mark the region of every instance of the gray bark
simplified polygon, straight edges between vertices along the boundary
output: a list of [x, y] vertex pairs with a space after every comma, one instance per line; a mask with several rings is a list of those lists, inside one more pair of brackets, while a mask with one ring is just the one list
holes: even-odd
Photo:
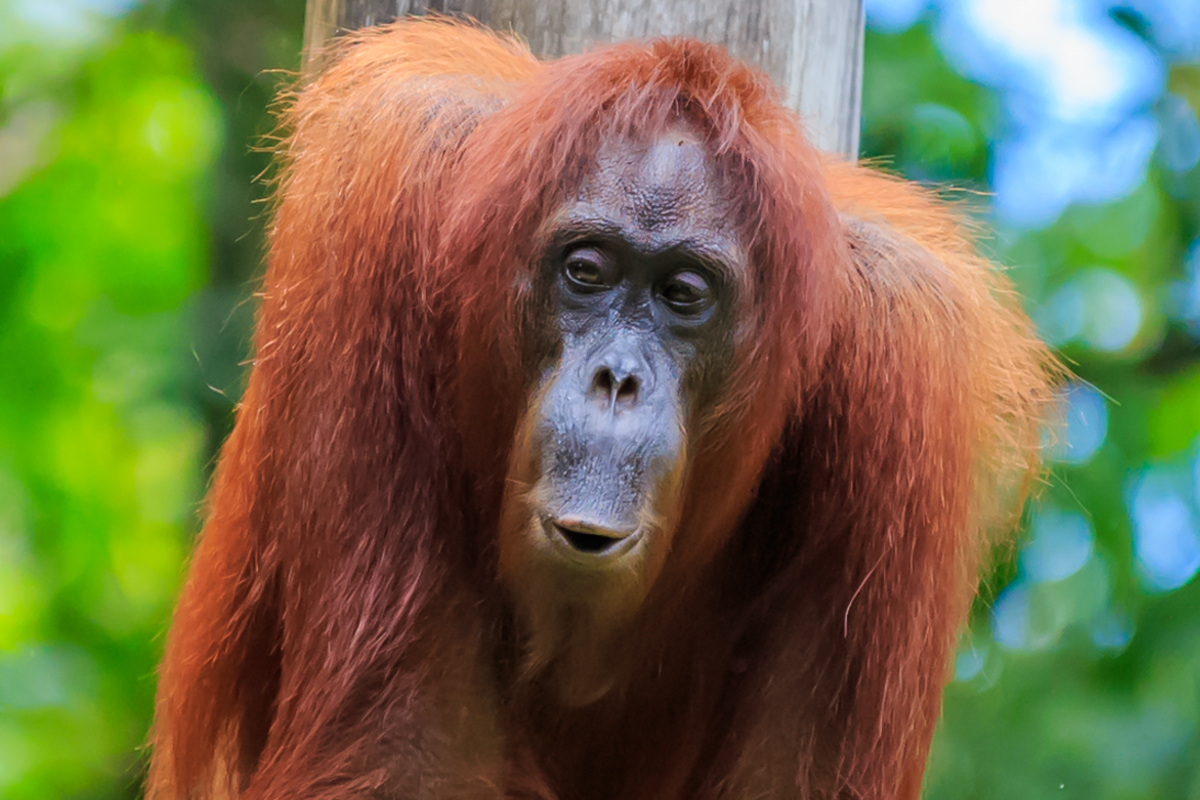
[[765, 70], [782, 89], [786, 103], [801, 114], [812, 142], [824, 150], [857, 156], [860, 118], [864, 13], [862, 0], [308, 0], [305, 36], [306, 70], [323, 43], [338, 32], [385, 22], [402, 15], [435, 12], [468, 15], [496, 30], [512, 30], [526, 40], [535, 54], [546, 59], [575, 53], [596, 44], [659, 35], [685, 35], [724, 45], [733, 55]]

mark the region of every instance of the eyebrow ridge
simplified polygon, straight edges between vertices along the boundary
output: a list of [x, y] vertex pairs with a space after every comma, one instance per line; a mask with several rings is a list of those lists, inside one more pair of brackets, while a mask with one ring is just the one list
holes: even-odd
[[[585, 244], [589, 242], [614, 244], [631, 249], [653, 258], [675, 253], [695, 260], [732, 278], [740, 271], [735, 268], [743, 260], [735, 247], [727, 248], [693, 237], [670, 240], [652, 249], [645, 248], [642, 238], [628, 235], [628, 226], [602, 216], [581, 216], [564, 219], [555, 228], [549, 237], [547, 250], [556, 250], [576, 244]], [[653, 238], [664, 238], [654, 234]]]

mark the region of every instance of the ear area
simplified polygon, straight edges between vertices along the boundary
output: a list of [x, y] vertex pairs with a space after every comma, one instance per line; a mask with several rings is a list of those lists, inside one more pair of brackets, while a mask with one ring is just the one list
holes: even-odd
[[[834, 756], [835, 771], [817, 773], [821, 764], [801, 765], [832, 796], [866, 787], [895, 787], [896, 797], [915, 800], [938, 713], [955, 635], [965, 621], [989, 527], [1005, 518], [998, 513], [1023, 500], [1022, 488], [1037, 463], [1038, 435], [1053, 395], [1053, 363], [1015, 303], [1006, 281], [970, 251], [935, 253], [873, 213], [870, 217], [842, 216], [850, 253], [827, 357], [764, 478], [757, 501], [746, 521], [747, 554], [766, 580], [766, 616], [803, 634], [776, 638], [797, 652], [776, 654], [797, 683], [764, 690], [761, 725], [799, 738], [797, 750]], [[801, 696], [829, 699], [810, 714], [821, 726], [799, 733], [782, 708], [793, 689]], [[784, 566], [770, 567], [772, 552], [786, 559]]]

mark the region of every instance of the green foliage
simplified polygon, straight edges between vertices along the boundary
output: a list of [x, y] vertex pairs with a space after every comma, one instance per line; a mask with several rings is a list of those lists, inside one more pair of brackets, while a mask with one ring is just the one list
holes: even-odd
[[[207, 469], [231, 422], [249, 336], [252, 286], [262, 247], [261, 185], [253, 183], [269, 158], [253, 149], [273, 127], [267, 105], [298, 60], [302, 2], [158, 3], [114, 19], [86, 9], [105, 6], [0, 0], [0, 481], [0, 798], [138, 797], [160, 645], [197, 521]], [[1032, 541], [998, 569], [961, 650], [927, 784], [928, 798], [1200, 798], [1200, 581], [1175, 586], [1139, 553], [1134, 507], [1180, 497], [1194, 520], [1200, 414], [1200, 343], [1178, 307], [1190, 245], [1200, 227], [1200, 169], [1174, 171], [1157, 158], [1140, 187], [1110, 202], [1075, 205], [1041, 231], [1004, 230], [988, 245], [1008, 264], [1035, 317], [1082, 381], [1070, 406], [1102, 410], [1103, 431], [1089, 416], [1095, 453], [1064, 450], [1034, 510]], [[940, 53], [928, 23], [895, 35], [868, 34], [864, 97], [864, 152], [917, 179], [986, 192], [1007, 123], [1000, 94], [961, 76]], [[1200, 110], [1200, 67], [1173, 65], [1165, 83], [1172, 96]], [[1114, 340], [1110, 322], [1133, 302], [1140, 311], [1135, 331]], [[1015, 607], [1024, 625], [1017, 641], [1003, 625]], [[1046, 549], [1042, 531], [1054, 531], [1068, 549]]]
[[[996, 573], [1000, 589], [1015, 576], [1021, 589], [986, 592], [963, 644], [934, 748], [925, 794], [930, 800], [1074, 798], [1117, 800], [1200, 797], [1200, 582], [1192, 579], [1180, 588], [1157, 589], [1137, 560], [1134, 512], [1140, 487], [1163, 480], [1176, 487], [1182, 503], [1179, 512], [1194, 521], [1200, 469], [1196, 459], [1200, 434], [1200, 351], [1195, 332], [1177, 312], [1189, 275], [1184, 264], [1200, 223], [1200, 168], [1174, 173], [1157, 157], [1142, 184], [1125, 196], [1099, 204], [1075, 204], [1044, 230], [1002, 230], [992, 246], [1018, 283], [1033, 316], [1081, 381], [1096, 388], [1108, 423], [1098, 451], [1075, 464], [1068, 453], [1055, 465], [1035, 504], [1033, 539]], [[910, 177], [987, 190], [994, 161], [986, 145], [1004, 134], [997, 93], [962, 78], [939, 55], [930, 24], [919, 24], [898, 35], [868, 33], [864, 101], [864, 156], [894, 156], [894, 165]], [[1095, 540], [1076, 571], [1061, 579], [1031, 580], [1027, 554], [1038, 546], [1037, 521], [1050, 519], [1091, 529]], [[1193, 66], [1175, 66], [1167, 86], [1200, 111], [1200, 74]], [[1140, 324], [1128, 342], [1112, 341], [1112, 321], [1132, 299], [1140, 310]], [[1014, 642], [1000, 626], [1016, 600], [1024, 624], [1022, 640]], [[1060, 313], [1075, 302], [1077, 314]]]
[[[232, 304], [213, 301], [214, 249], [253, 229], [248, 208], [232, 230], [214, 230], [222, 149], [247, 150], [252, 138], [241, 131], [231, 145], [228, 117], [237, 98], [218, 98], [183, 34], [196, 31], [169, 18], [121, 24], [74, 8], [72, 26], [27, 19], [31, 5], [0, 5], [0, 353], [4, 379], [0, 380], [0, 798], [140, 796], [142, 751], [153, 700], [155, 664], [197, 520], [207, 464], [217, 437], [208, 410], [215, 405], [226, 418], [231, 404], [202, 399], [201, 347], [211, 356], [215, 330], [227, 324]], [[239, 353], [215, 371], [235, 390]], [[239, 162], [234, 180], [246, 194], [254, 173]], [[235, 266], [241, 283], [252, 273], [254, 257]], [[264, 118], [265, 91], [252, 112]]]

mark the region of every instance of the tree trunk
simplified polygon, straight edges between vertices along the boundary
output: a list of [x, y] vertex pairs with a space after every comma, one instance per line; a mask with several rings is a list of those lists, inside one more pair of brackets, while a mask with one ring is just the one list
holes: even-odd
[[305, 70], [312, 69], [314, 55], [335, 32], [378, 24], [404, 15], [431, 12], [468, 15], [496, 30], [511, 30], [524, 38], [538, 57], [549, 58], [580, 52], [593, 45], [627, 39], [661, 35], [685, 35], [724, 45], [734, 56], [765, 69], [782, 89], [787, 104], [803, 116], [811, 140], [820, 148], [853, 157], [858, 154], [864, 14], [862, 0], [307, 0], [305, 39]]

